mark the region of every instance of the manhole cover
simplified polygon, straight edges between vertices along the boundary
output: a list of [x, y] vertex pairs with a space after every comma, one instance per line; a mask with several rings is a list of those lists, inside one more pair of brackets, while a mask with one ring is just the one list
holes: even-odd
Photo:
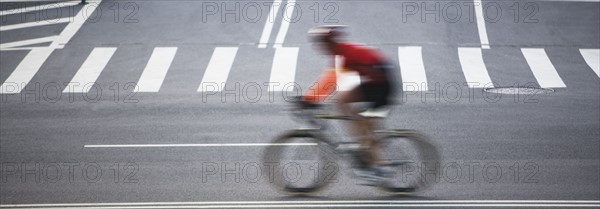
[[553, 91], [555, 90], [546, 88], [526, 87], [494, 87], [492, 88], [485, 88], [484, 91], [492, 93], [505, 94], [545, 94], [555, 92]]

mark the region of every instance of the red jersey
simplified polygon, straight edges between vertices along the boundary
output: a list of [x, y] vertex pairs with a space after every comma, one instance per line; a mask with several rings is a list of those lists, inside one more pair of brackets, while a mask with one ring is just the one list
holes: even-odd
[[384, 63], [384, 58], [377, 50], [363, 46], [355, 44], [347, 43], [337, 43], [335, 50], [335, 54], [343, 57], [344, 59], [341, 65], [344, 70], [348, 70], [357, 72], [361, 77], [361, 82], [381, 82], [387, 80], [386, 73], [383, 68], [375, 67]]

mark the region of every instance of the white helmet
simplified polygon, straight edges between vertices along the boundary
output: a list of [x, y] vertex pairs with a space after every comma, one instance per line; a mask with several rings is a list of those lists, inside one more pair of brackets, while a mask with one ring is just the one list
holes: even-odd
[[312, 28], [308, 31], [308, 34], [312, 42], [319, 42], [334, 43], [339, 41], [339, 37], [345, 35], [344, 29], [348, 26], [342, 25], [322, 25], [324, 26], [320, 26]]

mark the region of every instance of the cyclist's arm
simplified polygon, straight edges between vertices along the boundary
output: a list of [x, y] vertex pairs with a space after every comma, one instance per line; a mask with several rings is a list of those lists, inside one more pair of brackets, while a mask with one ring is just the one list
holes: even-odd
[[326, 70], [322, 73], [314, 84], [311, 88], [304, 92], [303, 99], [305, 101], [313, 103], [318, 103], [323, 101], [336, 89], [336, 85], [337, 77], [335, 68], [331, 68]]

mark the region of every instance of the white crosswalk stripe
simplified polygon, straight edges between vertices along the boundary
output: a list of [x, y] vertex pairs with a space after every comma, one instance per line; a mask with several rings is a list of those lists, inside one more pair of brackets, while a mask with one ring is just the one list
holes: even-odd
[[[274, 57], [265, 57], [264, 63], [272, 59], [269, 80], [251, 81], [264, 83], [269, 82], [268, 91], [294, 91], [297, 77], [302, 71], [297, 71], [298, 63], [307, 61], [299, 59], [300, 47], [281, 47], [275, 49]], [[159, 92], [165, 81], [176, 56], [180, 56], [177, 47], [158, 47], [153, 49], [152, 56], [145, 62], [145, 67], [137, 81], [137, 87], [133, 92]], [[423, 48], [419, 46], [403, 46], [397, 48], [400, 73], [403, 79], [403, 90], [408, 91], [428, 91], [428, 81], [427, 72], [434, 76], [436, 72], [428, 72], [424, 66], [425, 62]], [[63, 93], [85, 93], [90, 91], [118, 48], [113, 47], [107, 48], [99, 47], [92, 50], [71, 80], [63, 90]], [[222, 91], [229, 78], [232, 66], [238, 54], [239, 47], [216, 47], [213, 52], [197, 89], [198, 92], [217, 92]], [[566, 88], [565, 83], [553, 65], [562, 61], [558, 58], [549, 57], [544, 48], [524, 48], [520, 50], [529, 68], [521, 70], [524, 72], [530, 69], [540, 87], [547, 88]], [[53, 51], [53, 48], [35, 48], [29, 52], [0, 87], [0, 94], [11, 94], [20, 93], [25, 86], [31, 81]], [[483, 58], [482, 48], [472, 48], [458, 48], [458, 58], [464, 77], [470, 88], [494, 87]], [[600, 77], [600, 49], [578, 49], [585, 63]], [[360, 83], [360, 78], [357, 73], [338, 72], [338, 91], [348, 91]], [[335, 60], [335, 65], [339, 70], [344, 58], [338, 56]], [[509, 83], [513, 81], [499, 80], [499, 82]], [[445, 82], [464, 82], [463, 80], [457, 81], [440, 81]], [[444, 69], [432, 67], [433, 70]], [[305, 89], [311, 86], [300, 86]], [[239, 71], [245, 73], [249, 71]], [[186, 76], [180, 74], [176, 76]]]
[[421, 47], [415, 46], [409, 47], [398, 47], [398, 53], [399, 61], [404, 91], [428, 91], [427, 80], [426, 74], [423, 62], [422, 53]]
[[293, 86], [296, 70], [296, 66], [299, 48], [295, 47], [283, 47], [281, 48], [276, 48], [276, 50], [274, 58], [270, 77], [270, 81], [268, 89], [270, 91], [291, 91], [294, 89], [289, 86], [291, 85]]
[[68, 85], [63, 91], [63, 93], [86, 93], [90, 90], [101, 73], [117, 49], [118, 48], [94, 48], [93, 50], [84, 62], [71, 81]]
[[523, 48], [521, 50], [526, 60], [539, 84], [543, 88], [562, 88], [567, 87], [552, 64], [546, 53], [544, 49], [540, 48]]
[[137, 89], [136, 87], [135, 92], [158, 92], [165, 78], [171, 64], [175, 56], [177, 49], [176, 47], [159, 47], [155, 48], [137, 84]]
[[586, 62], [595, 73], [600, 77], [600, 49], [580, 49], [580, 52]]
[[239, 47], [217, 47], [214, 51], [204, 75], [197, 91], [200, 92], [207, 92], [222, 91], [223, 88], [227, 79], [237, 53]]
[[36, 74], [46, 60], [54, 50], [50, 48], [38, 48], [36, 49], [32, 49], [20, 63], [17, 67], [7, 79], [0, 87], [0, 94], [5, 94], [20, 93]]
[[485, 63], [484, 64], [481, 48], [458, 48], [459, 59], [463, 70], [464, 75], [469, 87], [472, 88], [493, 87], [493, 85], [487, 70]]

